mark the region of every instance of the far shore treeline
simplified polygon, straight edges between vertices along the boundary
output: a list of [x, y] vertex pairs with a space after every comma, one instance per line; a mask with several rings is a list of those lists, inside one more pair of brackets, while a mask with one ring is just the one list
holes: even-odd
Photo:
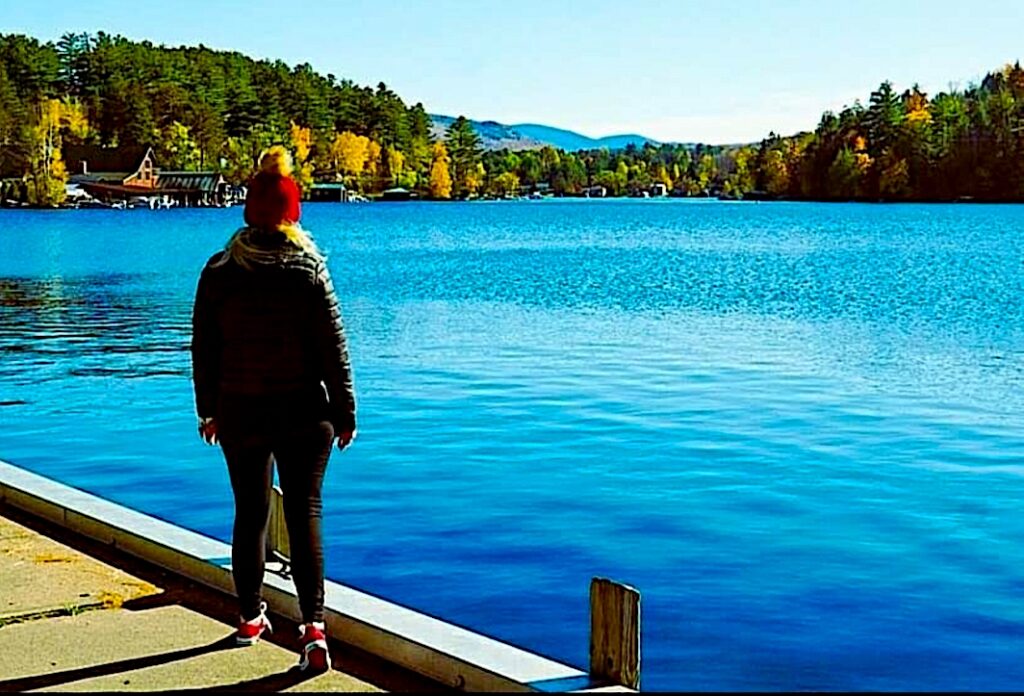
[[164, 47], [101, 33], [67, 34], [54, 44], [21, 35], [0, 35], [0, 197], [46, 207], [62, 203], [69, 174], [61, 158], [64, 146], [82, 144], [153, 147], [158, 166], [169, 170], [218, 171], [232, 184], [243, 184], [254, 171], [261, 150], [281, 142], [293, 151], [299, 183], [307, 193], [315, 181], [343, 182], [351, 189], [370, 195], [398, 186], [435, 199], [517, 195], [538, 190], [571, 197], [600, 187], [609, 196], [641, 195], [656, 190], [675, 195], [840, 200], [953, 200], [1024, 201], [1024, 73], [1019, 62], [987, 75], [980, 83], [930, 96], [915, 87], [900, 93], [887, 81], [867, 98], [836, 113], [826, 112], [815, 130], [784, 137], [773, 134], [758, 144], [720, 146], [667, 144], [573, 152], [548, 147], [524, 151], [485, 151], [470, 123], [460, 116], [441, 139], [431, 136], [431, 119], [422, 104], [408, 105], [382, 82], [374, 90], [333, 75], [320, 75], [308, 63], [295, 66], [202, 47]]

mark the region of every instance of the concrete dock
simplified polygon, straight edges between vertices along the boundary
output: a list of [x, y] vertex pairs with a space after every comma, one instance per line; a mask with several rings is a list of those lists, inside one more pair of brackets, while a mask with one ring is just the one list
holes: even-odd
[[619, 589], [636, 595], [632, 612], [601, 602], [596, 609], [591, 591], [591, 662], [599, 666], [588, 672], [330, 579], [325, 580], [325, 617], [333, 670], [323, 675], [310, 675], [295, 671], [299, 650], [297, 625], [300, 615], [293, 583], [277, 562], [269, 563], [263, 592], [275, 630], [268, 640], [252, 648], [234, 648], [233, 635], [238, 619], [230, 566], [231, 546], [223, 542], [0, 460], [0, 691], [60, 690], [347, 691], [592, 692], [629, 691], [639, 668], [639, 594], [623, 585]]
[[311, 676], [293, 669], [298, 659], [295, 624], [280, 616], [272, 616], [276, 635], [248, 649], [233, 646], [234, 600], [103, 548], [75, 548], [47, 535], [61, 536], [60, 532], [0, 504], [0, 691], [157, 691], [161, 690], [377, 692], [390, 683], [399, 688], [431, 688], [427, 683], [416, 684], [412, 675], [397, 675], [365, 656], [361, 659], [343, 646], [332, 645], [336, 666], [352, 663], [361, 676], [338, 670]]

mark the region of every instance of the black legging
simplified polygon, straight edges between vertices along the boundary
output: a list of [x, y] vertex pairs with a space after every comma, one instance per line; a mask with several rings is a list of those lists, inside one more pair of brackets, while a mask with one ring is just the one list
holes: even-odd
[[228, 468], [235, 501], [235, 516], [232, 545], [232, 570], [242, 618], [248, 621], [258, 616], [264, 572], [266, 539], [273, 464], [276, 459], [290, 544], [292, 573], [298, 595], [303, 622], [323, 621], [324, 569], [322, 542], [322, 484], [334, 436], [334, 429], [326, 417], [326, 400], [320, 392], [312, 394], [265, 396], [222, 396], [217, 416], [218, 434]]

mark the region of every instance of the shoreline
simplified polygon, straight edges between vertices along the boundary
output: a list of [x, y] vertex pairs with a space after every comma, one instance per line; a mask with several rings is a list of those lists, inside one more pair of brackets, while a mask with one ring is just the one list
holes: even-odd
[[[709, 202], [735, 204], [786, 203], [839, 205], [844, 204], [871, 205], [1019, 205], [1024, 204], [1024, 200], [962, 199], [871, 200], [857, 199], [848, 200], [776, 198], [770, 199], [726, 199], [715, 197], [656, 197], [650, 198], [627, 196], [586, 197], [580, 196], [550, 196], [542, 199], [518, 198], [511, 199], [493, 198], [461, 199], [439, 199], [423, 198], [404, 201], [395, 201], [372, 199], [354, 205], [381, 204], [399, 205], [428, 203], [433, 204], [530, 203], [545, 201], [587, 202], [610, 201], [623, 202], [627, 201], [668, 202]], [[7, 211], [114, 211], [147, 210], [163, 212], [170, 210], [216, 210], [242, 207], [242, 203], [219, 206], [187, 206], [157, 209], [140, 206], [127, 208], [86, 206], [68, 206], [0, 205], [0, 213]], [[327, 201], [303, 201], [301, 205], [353, 205]]]

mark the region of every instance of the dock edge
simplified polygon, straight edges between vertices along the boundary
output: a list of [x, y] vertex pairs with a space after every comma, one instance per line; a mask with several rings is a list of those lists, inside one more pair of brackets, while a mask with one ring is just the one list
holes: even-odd
[[[325, 621], [330, 636], [452, 688], [478, 692], [632, 691], [624, 688], [594, 683], [584, 671], [329, 580], [325, 580]], [[230, 545], [56, 481], [0, 460], [0, 502], [195, 581], [229, 594], [235, 593], [230, 566]], [[268, 572], [263, 591], [271, 610], [292, 620], [301, 621], [292, 581]]]

